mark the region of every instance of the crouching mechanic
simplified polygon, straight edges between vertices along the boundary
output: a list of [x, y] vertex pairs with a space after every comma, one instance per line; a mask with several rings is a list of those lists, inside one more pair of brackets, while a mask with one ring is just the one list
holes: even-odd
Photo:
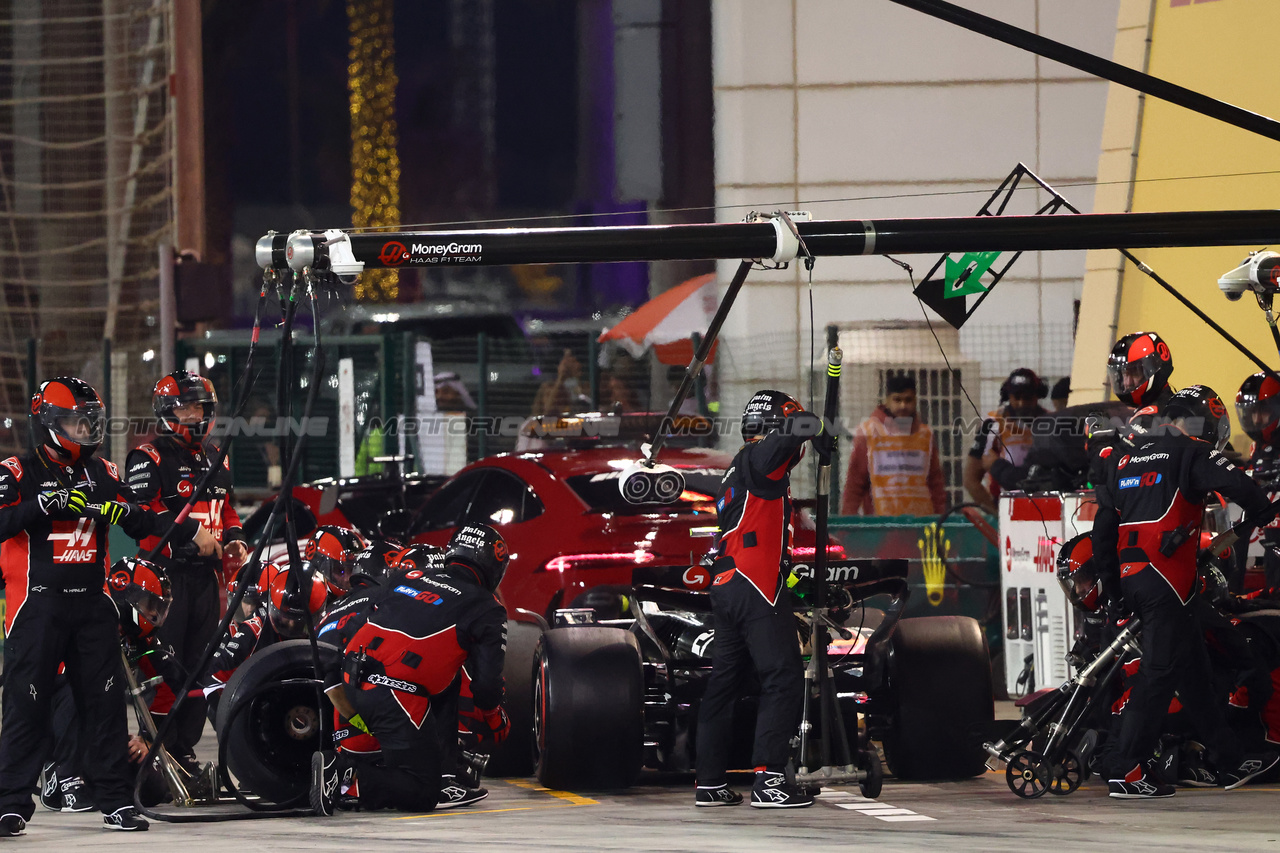
[[834, 442], [818, 416], [804, 411], [798, 402], [780, 391], [764, 390], [750, 398], [741, 421], [744, 445], [737, 453], [723, 479], [717, 504], [719, 525], [710, 595], [716, 627], [712, 672], [700, 710], [697, 737], [695, 806], [738, 806], [744, 798], [728, 787], [726, 776], [733, 728], [733, 707], [753, 669], [758, 674], [761, 689], [753, 752], [756, 771], [750, 805], [760, 808], [792, 808], [812, 805], [813, 799], [786, 776], [791, 741], [800, 721], [803, 698], [803, 672], [796, 626], [782, 566], [788, 555], [791, 510], [789, 473], [802, 458], [804, 442], [812, 441], [818, 453], [829, 458]]
[[1172, 395], [1161, 412], [1165, 420], [1130, 436], [1132, 446], [1116, 445], [1104, 459], [1103, 479], [1096, 489], [1098, 510], [1091, 536], [1104, 596], [1119, 590], [1126, 605], [1141, 619], [1143, 656], [1111, 755], [1110, 796], [1121, 800], [1171, 797], [1176, 790], [1151, 767], [1170, 701], [1176, 690], [1193, 728], [1209, 749], [1221, 785], [1232, 790], [1273, 766], [1280, 757], [1274, 752], [1247, 754], [1227, 723], [1219, 696], [1214, 693], [1203, 635], [1188, 605], [1196, 584], [1200, 526], [1208, 493], [1219, 491], [1243, 507], [1250, 522], [1263, 525], [1276, 514], [1263, 491], [1219, 452], [1230, 433], [1224, 403], [1206, 386], [1192, 386]]
[[[148, 828], [132, 806], [117, 610], [106, 593], [109, 524], [118, 524], [134, 540], [164, 532], [175, 518], [138, 506], [113, 463], [93, 456], [103, 440], [105, 419], [99, 395], [81, 379], [62, 377], [44, 382], [31, 401], [33, 451], [0, 462], [0, 563], [4, 573], [7, 599], [5, 624], [3, 722], [0, 726], [0, 836], [21, 835], [35, 808], [32, 798], [50, 728], [50, 706], [59, 665], [64, 662], [79, 724], [81, 770], [104, 817], [104, 828], [139, 831]], [[212, 554], [217, 544], [208, 531], [189, 518], [180, 524], [175, 542], [195, 541], [202, 554]]]
[[[347, 636], [341, 678], [325, 691], [344, 718], [373, 735], [382, 747], [378, 761], [360, 766], [358, 784], [360, 809], [388, 808], [418, 812], [435, 810], [441, 798], [442, 768], [456, 746], [459, 670], [465, 665], [470, 675], [474, 703], [492, 731], [495, 742], [503, 740], [510, 725], [502, 708], [506, 613], [495, 594], [509, 558], [506, 543], [494, 529], [485, 525], [468, 524], [457, 530], [446, 550], [444, 568], [432, 574], [416, 569], [396, 575], [340, 630]], [[317, 814], [331, 815], [342, 768], [333, 754], [317, 753], [313, 758], [311, 805]]]

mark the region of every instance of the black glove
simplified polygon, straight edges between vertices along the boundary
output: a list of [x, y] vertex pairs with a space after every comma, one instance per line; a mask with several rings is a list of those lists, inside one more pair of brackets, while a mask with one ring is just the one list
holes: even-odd
[[43, 512], [53, 518], [67, 520], [78, 518], [83, 515], [87, 504], [87, 496], [80, 490], [59, 489], [54, 491], [45, 492], [38, 495], [37, 502]]
[[829, 461], [833, 456], [836, 445], [837, 437], [831, 424], [823, 419], [820, 432], [812, 438], [811, 442], [815, 451], [823, 461]]

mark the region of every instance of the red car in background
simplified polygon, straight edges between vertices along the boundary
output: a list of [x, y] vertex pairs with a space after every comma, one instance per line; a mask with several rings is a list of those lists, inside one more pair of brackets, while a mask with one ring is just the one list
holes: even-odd
[[[622, 470], [639, 457], [637, 449], [620, 446], [504, 454], [478, 461], [455, 474], [420, 509], [411, 535], [414, 542], [445, 546], [457, 526], [468, 522], [490, 524], [502, 533], [510, 550], [510, 562], [500, 589], [509, 613], [527, 610], [549, 619], [555, 609], [569, 606], [578, 594], [591, 587], [610, 584], [630, 585], [637, 567], [686, 566], [682, 580], [689, 589], [706, 589], [712, 578], [698, 562], [710, 549], [717, 526], [715, 500], [730, 454], [705, 448], [675, 448], [663, 451], [661, 461], [682, 471], [687, 487], [675, 504], [628, 504], [620, 494], [617, 481]], [[797, 525], [792, 550], [798, 561], [813, 557], [813, 527]], [[844, 557], [838, 545], [831, 545], [831, 556]]]

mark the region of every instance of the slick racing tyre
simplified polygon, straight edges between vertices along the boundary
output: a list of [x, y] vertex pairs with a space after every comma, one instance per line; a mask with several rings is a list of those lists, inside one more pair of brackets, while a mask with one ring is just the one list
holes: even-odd
[[643, 761], [643, 675], [639, 647], [633, 634], [618, 628], [591, 626], [556, 628], [542, 635], [533, 660], [533, 713], [537, 779], [547, 788], [569, 790], [626, 789], [637, 781]]
[[[216, 733], [228, 768], [242, 787], [272, 802], [283, 803], [306, 795], [310, 784], [310, 763], [312, 754], [322, 748], [321, 735], [331, 733], [332, 710], [327, 700], [318, 708], [316, 687], [306, 684], [293, 684], [275, 689], [269, 687], [290, 679], [314, 679], [312, 651], [307, 639], [280, 642], [252, 655], [232, 676], [217, 707]], [[336, 666], [340, 661], [340, 651], [321, 642], [318, 646], [322, 666]]]
[[982, 746], [994, 717], [991, 667], [985, 637], [977, 620], [959, 615], [902, 619], [891, 637], [888, 678], [893, 720], [883, 739], [889, 769], [900, 779], [959, 779], [984, 773], [986, 756]]
[[521, 622], [507, 621], [507, 644], [503, 672], [505, 683], [504, 707], [510, 720], [510, 731], [505, 741], [493, 750], [484, 775], [491, 777], [514, 776], [529, 776], [533, 771], [533, 695], [532, 680], [534, 653], [542, 632], [538, 626]]

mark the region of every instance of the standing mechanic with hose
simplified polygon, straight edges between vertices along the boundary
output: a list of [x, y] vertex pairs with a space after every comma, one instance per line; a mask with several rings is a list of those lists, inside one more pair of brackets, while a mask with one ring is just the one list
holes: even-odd
[[[5, 577], [7, 597], [3, 723], [0, 727], [0, 837], [22, 834], [34, 810], [32, 795], [48, 737], [54, 677], [64, 662], [79, 717], [82, 769], [103, 814], [105, 829], [146, 830], [131, 801], [123, 675], [120, 666], [118, 613], [105, 591], [108, 556], [108, 525], [117, 524], [135, 540], [167, 530], [173, 518], [139, 506], [111, 462], [93, 457], [104, 437], [105, 415], [100, 398], [91, 386], [78, 378], [60, 377], [43, 383], [31, 401], [32, 452], [0, 462], [0, 561]], [[216, 540], [192, 518], [179, 524], [177, 542], [193, 541], [203, 555], [215, 553]]]
[[1132, 432], [1129, 442], [1104, 450], [1103, 477], [1096, 489], [1098, 508], [1092, 532], [1093, 550], [1105, 596], [1122, 596], [1125, 604], [1141, 620], [1143, 657], [1111, 756], [1108, 786], [1112, 799], [1146, 799], [1171, 797], [1176, 789], [1151, 766], [1166, 712], [1175, 690], [1219, 771], [1218, 782], [1230, 791], [1280, 761], [1277, 752], [1247, 754], [1227, 724], [1219, 697], [1214, 696], [1203, 635], [1188, 605], [1196, 585], [1199, 534], [1205, 500], [1211, 492], [1220, 491], [1243, 507], [1250, 525], [1266, 524], [1276, 513], [1263, 491], [1219, 452], [1231, 430], [1224, 404], [1210, 388], [1193, 385], [1173, 395], [1162, 408], [1162, 419], [1148, 430]]
[[[160, 435], [157, 439], [130, 452], [126, 461], [128, 483], [139, 502], [156, 511], [180, 512], [209, 470], [218, 449], [205, 448], [206, 439], [214, 421], [217, 397], [210, 380], [185, 370], [175, 370], [155, 383], [152, 401]], [[237, 566], [248, 555], [239, 518], [232, 505], [231, 473], [225, 459], [222, 469], [213, 474], [206, 489], [190, 511], [190, 516], [205, 525], [220, 543], [216, 553], [201, 557], [192, 547], [167, 545], [155, 558], [166, 570], [173, 588], [173, 607], [157, 637], [171, 647], [177, 661], [189, 671], [196, 666], [203, 650], [216, 631], [221, 614], [219, 594], [223, 552]], [[203, 732], [206, 710], [203, 696], [185, 701], [166, 748], [190, 771], [198, 771], [194, 750]], [[166, 714], [173, 698], [166, 687], [158, 707]], [[159, 539], [152, 536], [141, 543], [143, 550], [153, 550]]]
[[795, 399], [779, 391], [765, 390], [755, 393], [744, 410], [741, 429], [744, 442], [723, 478], [717, 504], [720, 526], [712, 568], [714, 579], [710, 592], [716, 627], [712, 670], [698, 719], [695, 806], [704, 807], [740, 805], [744, 798], [728, 786], [726, 777], [733, 726], [733, 707], [753, 669], [760, 676], [761, 692], [752, 761], [756, 768], [750, 804], [758, 808], [793, 808], [811, 806], [814, 799], [786, 776], [791, 741], [802, 713], [804, 679], [797, 632], [782, 566], [788, 555], [791, 519], [790, 472], [801, 459], [805, 443], [811, 441], [822, 458], [830, 458], [834, 440], [817, 415], [805, 411]]

